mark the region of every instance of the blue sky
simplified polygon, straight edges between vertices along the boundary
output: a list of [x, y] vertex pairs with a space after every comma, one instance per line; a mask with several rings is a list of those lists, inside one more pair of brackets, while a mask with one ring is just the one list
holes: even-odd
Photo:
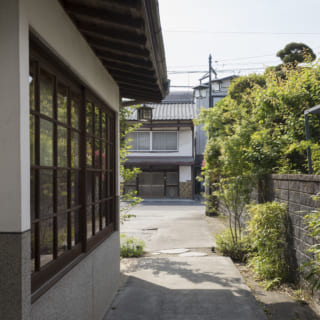
[[167, 66], [172, 85], [179, 86], [179, 85], [192, 86], [197, 85], [201, 73], [177, 74], [172, 74], [173, 71], [198, 71], [207, 70], [208, 57], [211, 52], [213, 56], [213, 66], [221, 77], [231, 74], [246, 74], [260, 71], [266, 66], [279, 64], [280, 60], [276, 56], [277, 52], [290, 42], [302, 42], [310, 46], [318, 56], [320, 49], [320, 0], [240, 0], [159, 0], [161, 22], [165, 46]]

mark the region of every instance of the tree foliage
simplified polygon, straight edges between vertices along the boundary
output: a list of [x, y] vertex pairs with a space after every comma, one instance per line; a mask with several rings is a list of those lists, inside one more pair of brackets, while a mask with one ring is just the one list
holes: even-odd
[[283, 61], [283, 63], [289, 64], [296, 65], [303, 62], [310, 62], [315, 60], [316, 56], [313, 51], [310, 47], [302, 43], [299, 43], [294, 42], [287, 44], [282, 50], [278, 51], [277, 56], [278, 57]]
[[[134, 131], [141, 126], [141, 123], [132, 124], [128, 123], [127, 118], [138, 108], [134, 106], [133, 107], [120, 108], [120, 170], [121, 186], [121, 190], [125, 189], [124, 188], [124, 184], [136, 178], [141, 171], [140, 169], [135, 167], [131, 168], [125, 166], [125, 162], [127, 161], [127, 157], [130, 153], [131, 145], [130, 147], [128, 136], [130, 133]], [[142, 199], [137, 196], [137, 191], [125, 192], [127, 193], [122, 192], [121, 201], [127, 204], [121, 208], [121, 215], [120, 220], [123, 221], [133, 216], [127, 214], [129, 209], [142, 201]]]
[[203, 124], [208, 136], [208, 140], [205, 153], [205, 160], [204, 174], [213, 182], [217, 177], [230, 178], [241, 176], [246, 177], [253, 176], [257, 177], [269, 173], [307, 173], [307, 164], [306, 149], [309, 145], [312, 150], [313, 163], [315, 174], [320, 173], [320, 163], [319, 158], [320, 150], [318, 141], [320, 134], [319, 117], [315, 115], [310, 116], [311, 139], [308, 143], [305, 139], [304, 116], [303, 111], [320, 103], [320, 65], [316, 63], [310, 63], [302, 68], [295, 68], [288, 66], [283, 66], [282, 71], [285, 77], [280, 76], [276, 71], [269, 70], [263, 75], [250, 75], [237, 78], [231, 84], [228, 95], [216, 104], [214, 108], [208, 110], [202, 109], [198, 122]]

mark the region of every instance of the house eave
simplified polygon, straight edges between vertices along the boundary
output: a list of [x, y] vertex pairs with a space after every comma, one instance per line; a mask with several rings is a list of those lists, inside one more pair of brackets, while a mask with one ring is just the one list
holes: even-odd
[[94, 0], [59, 0], [65, 10], [104, 66], [119, 85], [121, 97], [142, 101], [159, 102], [168, 94], [168, 82], [164, 48], [160, 22], [158, 0]]

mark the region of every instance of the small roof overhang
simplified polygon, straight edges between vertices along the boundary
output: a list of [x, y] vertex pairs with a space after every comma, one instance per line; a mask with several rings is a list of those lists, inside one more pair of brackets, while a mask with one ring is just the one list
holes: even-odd
[[119, 85], [121, 97], [141, 101], [159, 102], [165, 97], [168, 91], [168, 83], [165, 56], [160, 22], [158, 0], [59, 0], [63, 7], [95, 53], [105, 67]]
[[140, 165], [138, 166], [145, 165], [193, 165], [194, 161], [193, 157], [158, 157], [154, 156], [156, 157], [145, 156], [147, 157], [141, 156], [142, 157], [129, 156], [128, 159], [125, 164], [128, 165]]

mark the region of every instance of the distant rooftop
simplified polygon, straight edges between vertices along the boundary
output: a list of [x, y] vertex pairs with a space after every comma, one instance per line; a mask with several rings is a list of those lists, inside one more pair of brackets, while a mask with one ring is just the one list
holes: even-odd
[[[192, 90], [188, 91], [174, 91], [168, 94], [166, 98], [160, 103], [147, 103], [143, 105], [150, 106], [153, 110], [152, 120], [193, 120], [196, 116], [196, 112], [195, 105], [193, 102], [193, 91]], [[137, 112], [135, 111], [132, 115], [127, 118], [127, 120], [137, 120]]]
[[[211, 81], [212, 83], [217, 82], [221, 82], [225, 80], [229, 80], [229, 79], [231, 80], [238, 77], [237, 75], [232, 75], [228, 76], [220, 78], [213, 78]], [[196, 89], [200, 87], [206, 88], [204, 87], [209, 87], [209, 83], [207, 80], [207, 82], [200, 84], [199, 85], [194, 87], [193, 89]]]
[[162, 103], [193, 103], [193, 90], [189, 90], [187, 91], [173, 91], [168, 94], [162, 101]]

